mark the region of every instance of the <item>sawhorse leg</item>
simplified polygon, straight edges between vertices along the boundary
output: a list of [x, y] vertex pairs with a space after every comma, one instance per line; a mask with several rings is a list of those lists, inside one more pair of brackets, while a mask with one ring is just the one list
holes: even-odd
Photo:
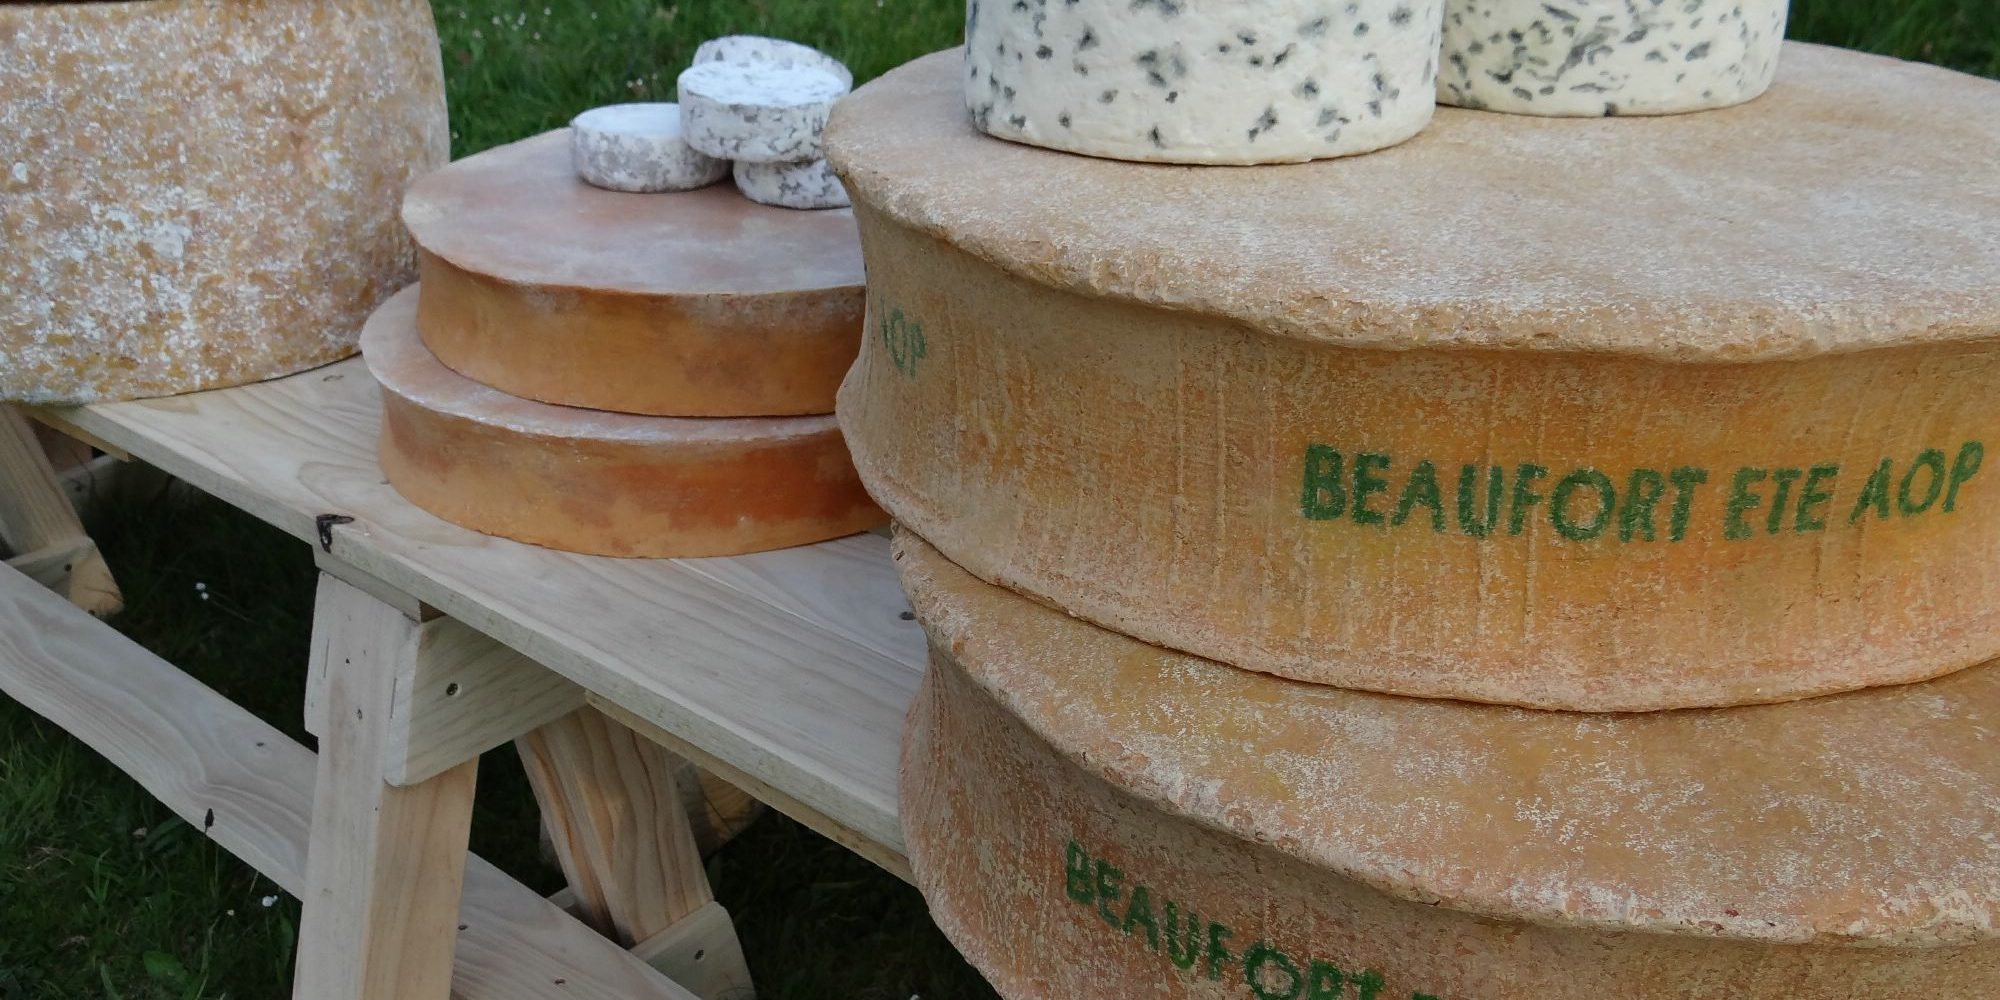
[[57, 479], [30, 424], [14, 407], [0, 405], [0, 538], [13, 553], [7, 564], [67, 597], [73, 603], [101, 618], [115, 613], [122, 607], [122, 598], [103, 557], [87, 534]]
[[315, 611], [313, 649], [320, 740], [294, 988], [295, 997], [313, 1000], [448, 1000], [477, 766], [476, 758], [400, 788], [385, 779], [393, 756], [398, 689], [414, 672], [424, 626], [387, 603], [332, 576], [322, 574]]
[[752, 986], [735, 929], [725, 909], [714, 900], [678, 783], [686, 770], [678, 757], [588, 707], [540, 728], [516, 743], [581, 916], [704, 1000], [751, 997]]

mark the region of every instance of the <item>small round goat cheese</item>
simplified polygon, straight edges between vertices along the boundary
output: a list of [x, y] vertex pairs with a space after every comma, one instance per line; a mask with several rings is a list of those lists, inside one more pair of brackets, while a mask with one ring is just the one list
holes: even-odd
[[729, 164], [694, 150], [683, 140], [680, 111], [673, 103], [646, 103], [606, 106], [584, 112], [571, 122], [572, 161], [579, 177], [595, 187], [624, 192], [653, 192], [690, 190], [712, 184], [728, 174]]
[[1652, 115], [1727, 107], [1753, 99], [1768, 89], [1775, 75], [1787, 17], [1788, 0], [1684, 0], [1606, 3], [1599, 0], [1447, 0], [1437, 98], [1443, 104], [1521, 114], [1556, 116]]
[[746, 197], [761, 204], [797, 209], [820, 209], [849, 207], [850, 201], [845, 188], [824, 159], [799, 163], [763, 163], [737, 162], [734, 167], [734, 180], [737, 188]]
[[996, 137], [1094, 156], [1151, 162], [1237, 164], [1296, 162], [1376, 150], [1409, 139], [1432, 119], [1443, 0], [1242, 0], [1230, 3], [1196, 3], [1189, 0], [1070, 0], [1061, 4], [969, 0], [964, 80], [967, 103], [977, 127]]
[[683, 129], [690, 145], [708, 155], [724, 159], [761, 163], [810, 161], [821, 157], [821, 134], [833, 104], [850, 89], [838, 76], [825, 70], [796, 66], [743, 66], [714, 62], [692, 66], [678, 77]]
[[691, 61], [694, 65], [715, 62], [743, 66], [765, 66], [818, 68], [832, 73], [851, 89], [853, 82], [852, 71], [837, 59], [819, 50], [802, 44], [781, 39], [751, 35], [732, 35], [709, 40], [698, 47]]

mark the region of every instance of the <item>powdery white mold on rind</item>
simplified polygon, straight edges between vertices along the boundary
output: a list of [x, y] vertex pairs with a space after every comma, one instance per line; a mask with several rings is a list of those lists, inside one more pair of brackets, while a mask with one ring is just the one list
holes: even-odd
[[887, 520], [865, 495], [851, 466], [832, 416], [700, 419], [632, 415], [541, 403], [502, 392], [451, 371], [426, 349], [416, 330], [420, 285], [393, 296], [369, 321], [361, 339], [368, 368], [382, 388], [383, 426], [377, 454], [385, 475], [400, 495], [424, 510], [469, 530], [566, 551], [615, 557], [654, 558], [732, 555], [812, 543], [871, 529]]
[[843, 84], [851, 88], [853, 81], [852, 71], [837, 59], [817, 49], [787, 40], [751, 35], [731, 35], [701, 43], [691, 61], [692, 65], [715, 62], [744, 66], [804, 67], [822, 69], [839, 77]]
[[2000, 369], [2000, 172], [1963, 169], [2000, 158], [2000, 83], [1848, 51], [1796, 45], [1764, 99], [1705, 114], [1592, 123], [1445, 109], [1422, 139], [1364, 158], [1250, 170], [1153, 169], [988, 140], [963, 115], [957, 54], [938, 54], [884, 76], [842, 103], [827, 131], [829, 156], [854, 199], [869, 280], [867, 339], [838, 403], [862, 476], [883, 506], [972, 573], [1128, 635], [1256, 670], [1342, 687], [1567, 709], [1642, 710], [1783, 700], [1938, 676], [2000, 655]]
[[850, 201], [843, 185], [824, 159], [800, 163], [780, 163], [764, 164], [741, 161], [734, 164], [734, 180], [737, 188], [746, 197], [761, 204], [804, 210], [812, 210], [849, 207]]
[[675, 103], [639, 103], [599, 107], [578, 115], [571, 123], [572, 162], [578, 176], [591, 185], [613, 191], [644, 193], [691, 190], [715, 183], [729, 174], [729, 163], [692, 149], [682, 136], [680, 109]]
[[931, 669], [909, 714], [902, 755], [900, 815], [915, 882], [945, 934], [1008, 1000], [1132, 997], [1289, 1000], [1920, 1000], [1989, 997], [2000, 978], [2000, 862], [1992, 843], [2000, 770], [1989, 736], [2000, 724], [2000, 665], [1992, 664], [1939, 681], [1781, 706], [1615, 716], [1536, 712], [1372, 695], [1288, 682], [1169, 652], [1087, 624], [970, 577], [912, 535], [895, 542], [897, 567], [930, 643]]
[[305, 5], [161, 0], [147, 3], [0, 4], [0, 276], [0, 399], [40, 403], [83, 403], [191, 392], [282, 376], [349, 356], [368, 312], [414, 277], [414, 254], [396, 213], [405, 186], [447, 160], [449, 137], [435, 24], [424, 1], [332, 0]]
[[1432, 120], [1443, 0], [1249, 0], [1228, 3], [1146, 0], [968, 0], [964, 76], [966, 103], [978, 128], [1000, 138], [1100, 157], [1191, 164], [1244, 164], [1296, 162], [1372, 151], [1407, 140]]
[[678, 79], [684, 133], [691, 146], [708, 155], [728, 160], [765, 163], [810, 161], [822, 157], [822, 133], [832, 107], [850, 88], [838, 76], [821, 69], [798, 66], [745, 66], [714, 61], [689, 67]]
[[1774, 81], [1790, 0], [1622, 0], [1447, 0], [1437, 94], [1443, 104], [1521, 114], [1560, 116], [1652, 115], [1720, 108], [1746, 102], [1762, 94]]

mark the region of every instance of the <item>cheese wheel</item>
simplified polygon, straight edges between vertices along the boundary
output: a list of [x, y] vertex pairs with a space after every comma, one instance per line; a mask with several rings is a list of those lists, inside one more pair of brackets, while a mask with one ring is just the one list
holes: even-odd
[[304, 6], [157, 0], [146, 3], [0, 4], [0, 136], [8, 137], [0, 168], [0, 400], [34, 403], [86, 403], [190, 392], [277, 377], [349, 356], [369, 311], [414, 277], [414, 255], [394, 213], [406, 184], [449, 156], [437, 34], [424, 0], [329, 0]]
[[1729, 3], [1605, 3], [1588, 0], [1446, 0], [1437, 100], [1448, 105], [1532, 115], [1577, 116], [1664, 114], [1727, 107], [1761, 96], [1775, 76], [1790, 0], [1733, 0]]
[[605, 106], [584, 112], [571, 122], [572, 160], [578, 176], [590, 185], [614, 191], [647, 193], [690, 190], [714, 183], [729, 173], [729, 164], [691, 149], [682, 137], [679, 106], [668, 102]]
[[897, 71], [845, 101], [829, 131], [831, 159], [856, 203], [870, 284], [870, 332], [840, 402], [858, 468], [879, 502], [973, 573], [1129, 635], [1256, 670], [1366, 690], [1553, 708], [1635, 710], [1767, 702], [1927, 678], [2000, 656], [2000, 390], [2000, 172], [1965, 172], [1964, 163], [2000, 162], [2000, 83], [1838, 50], [1798, 46], [1765, 99], [1706, 115], [1594, 122], [1539, 120], [1447, 109], [1420, 140], [1361, 160], [1239, 171], [1151, 170], [992, 142], [962, 122], [950, 55]]
[[370, 320], [361, 339], [368, 366], [382, 388], [384, 420], [378, 458], [392, 486], [409, 501], [444, 520], [487, 534], [585, 554], [648, 558], [729, 555], [807, 544], [866, 530], [884, 521], [857, 481], [831, 416], [719, 419], [645, 417], [554, 406], [513, 397], [459, 376], [426, 351], [416, 332], [418, 287], [393, 296]]
[[1422, 129], [1433, 115], [1443, 0], [1358, 0], [1337, 4], [1297, 0], [1250, 0], [1207, 4], [1168, 0], [1071, 0], [1059, 4], [969, 0], [963, 82], [966, 103], [977, 126], [995, 137], [1083, 154], [1127, 160], [1197, 164], [1245, 164], [1295, 162], [1373, 151], [1403, 141]]
[[901, 817], [914, 877], [944, 933], [1009, 1000], [1084, 997], [1507, 1000], [1919, 1000], [1990, 995], [2000, 975], [2000, 858], [1990, 837], [2000, 800], [2000, 664], [1929, 683], [1778, 706], [1595, 717], [1362, 694], [1289, 682], [1173, 653], [1091, 626], [974, 579], [902, 531], [894, 553], [913, 607], [930, 636], [932, 669], [911, 713], [902, 758]]
[[608, 192], [581, 182], [572, 174], [567, 134], [557, 131], [457, 161], [413, 186], [403, 216], [423, 251], [420, 326], [425, 342], [443, 363], [479, 382], [545, 402], [640, 414], [717, 417], [831, 413], [835, 389], [858, 349], [863, 311], [863, 269], [855, 226], [850, 212], [796, 213], [749, 203], [725, 186], [659, 197]]
[[801, 163], [766, 164], [739, 162], [733, 168], [735, 185], [745, 197], [761, 204], [797, 209], [849, 208], [850, 202], [844, 187], [824, 159]]
[[832, 72], [801, 65], [740, 65], [711, 61], [690, 67], [678, 79], [685, 133], [691, 146], [709, 155], [730, 160], [764, 163], [810, 161], [821, 157], [821, 136], [831, 107], [850, 87]]
[[712, 62], [718, 62], [741, 66], [801, 66], [823, 70], [837, 76], [845, 86], [852, 88], [854, 75], [847, 66], [826, 53], [802, 44], [781, 39], [751, 35], [732, 35], [709, 40], [698, 46], [691, 61], [695, 65]]

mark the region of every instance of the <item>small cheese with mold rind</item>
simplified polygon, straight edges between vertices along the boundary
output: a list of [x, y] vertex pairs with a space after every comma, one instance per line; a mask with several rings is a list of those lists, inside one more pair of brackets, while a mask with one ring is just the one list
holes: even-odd
[[1656, 115], [1727, 107], [1759, 97], [1773, 83], [1785, 31], [1789, 0], [1635, 0], [1610, 4], [1596, 0], [1447, 0], [1437, 95], [1443, 104], [1519, 114], [1556, 116]]
[[729, 173], [729, 163], [692, 149], [683, 139], [679, 106], [672, 103], [636, 103], [595, 108], [578, 115], [571, 124], [572, 160], [577, 173], [585, 182], [599, 188], [623, 192], [657, 192], [693, 190], [717, 182]]
[[837, 59], [815, 48], [787, 40], [753, 35], [732, 35], [709, 40], [698, 47], [691, 61], [693, 65], [715, 62], [744, 66], [769, 65], [783, 67], [799, 66], [823, 69], [839, 77], [850, 89], [854, 83], [851, 70]]
[[837, 76], [825, 70], [795, 66], [744, 66], [713, 62], [691, 66], [678, 79], [684, 133], [690, 145], [708, 155], [729, 160], [764, 163], [810, 161], [822, 156], [821, 135], [833, 104], [850, 89]]
[[1377, 150], [1415, 136], [1432, 118], [1443, 0], [1246, 0], [1234, 3], [1194, 3], [1187, 0], [1073, 0], [1057, 3], [968, 0], [964, 78], [967, 103], [977, 127], [995, 137], [1094, 156], [1151, 162], [1234, 164], [1297, 162]]
[[843, 185], [824, 159], [799, 163], [765, 163], [738, 162], [734, 166], [734, 181], [739, 191], [750, 200], [763, 204], [796, 209], [848, 208], [850, 201]]

